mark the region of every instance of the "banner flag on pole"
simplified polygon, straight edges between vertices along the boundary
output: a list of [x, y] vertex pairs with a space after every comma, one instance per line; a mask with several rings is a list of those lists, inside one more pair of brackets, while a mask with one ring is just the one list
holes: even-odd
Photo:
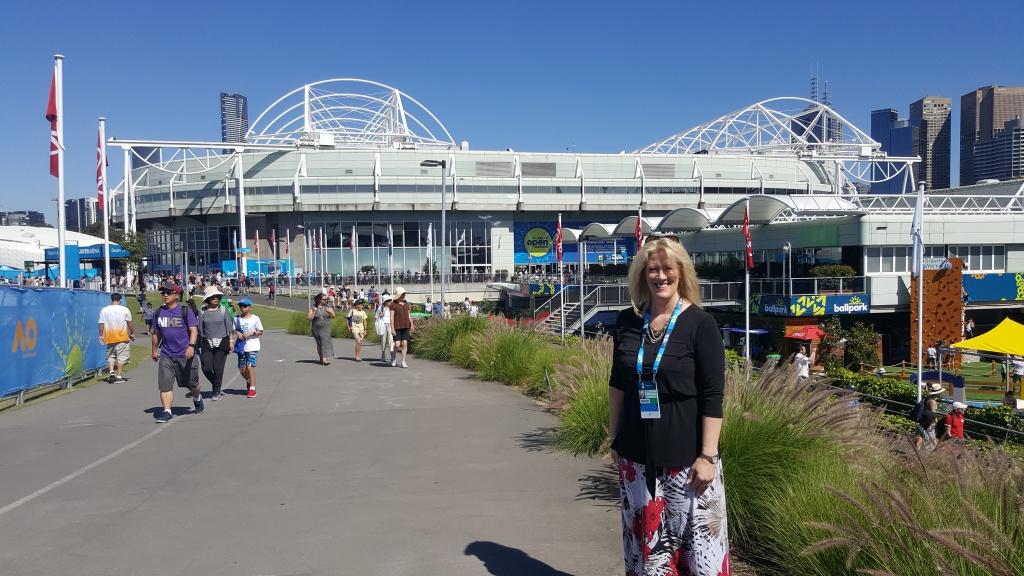
[[911, 225], [910, 237], [913, 247], [912, 276], [917, 277], [921, 274], [923, 266], [923, 258], [924, 246], [922, 224], [923, 226], [923, 220], [924, 198], [923, 187], [919, 187]]
[[233, 251], [237, 253], [238, 248], [237, 243], [237, 230], [233, 230], [232, 239], [232, 243]]
[[62, 148], [62, 144], [59, 140], [58, 126], [59, 116], [56, 94], [57, 72], [55, 67], [50, 87], [47, 107], [45, 117], [50, 123], [50, 154], [49, 158], [50, 174], [55, 177], [60, 177], [59, 162], [58, 156]]
[[284, 248], [284, 254], [286, 257], [289, 256], [290, 246], [290, 227], [286, 229], [286, 244]]
[[393, 231], [392, 226], [390, 223], [388, 226], [387, 248], [387, 252], [389, 257], [393, 256]]
[[260, 248], [259, 235], [258, 228], [255, 232], [255, 242], [254, 240], [255, 248], [255, 255], [257, 260], [259, 260], [260, 256]]
[[97, 191], [98, 209], [103, 211], [106, 215], [106, 205], [104, 200], [105, 194], [103, 178], [104, 156], [102, 137], [98, 128], [97, 139], [97, 160], [96, 171]]
[[742, 230], [745, 240], [745, 261], [747, 270], [753, 270], [753, 257], [751, 239], [749, 224], [749, 206], [745, 206], [745, 210]]
[[465, 235], [465, 230], [463, 230], [460, 235], [459, 239], [457, 240], [456, 245], [457, 246], [464, 244], [466, 240]]
[[555, 247], [557, 260], [560, 264], [563, 260], [563, 236], [561, 215], [559, 212], [558, 219], [555, 241]]
[[642, 209], [638, 208], [637, 218], [634, 232], [635, 238], [636, 248], [637, 252], [643, 245], [642, 225], [641, 221], [642, 217]]

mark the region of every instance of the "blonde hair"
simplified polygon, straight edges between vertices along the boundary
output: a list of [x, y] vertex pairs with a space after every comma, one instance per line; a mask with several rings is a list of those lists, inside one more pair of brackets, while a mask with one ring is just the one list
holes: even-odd
[[692, 260], [682, 243], [673, 239], [663, 238], [650, 240], [639, 250], [629, 268], [628, 276], [630, 295], [634, 310], [641, 315], [650, 305], [651, 295], [646, 276], [646, 269], [651, 255], [656, 252], [663, 252], [673, 262], [673, 268], [679, 273], [678, 288], [680, 296], [695, 305], [700, 307], [701, 299], [697, 276]]

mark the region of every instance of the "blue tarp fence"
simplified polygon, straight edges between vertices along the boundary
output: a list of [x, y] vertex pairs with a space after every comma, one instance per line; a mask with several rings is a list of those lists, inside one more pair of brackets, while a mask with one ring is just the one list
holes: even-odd
[[66, 378], [105, 366], [105, 346], [98, 341], [98, 318], [100, 310], [109, 303], [109, 295], [103, 292], [57, 289], [8, 287], [0, 286], [0, 366], [4, 367], [0, 381], [0, 397], [35, 387], [60, 381]]

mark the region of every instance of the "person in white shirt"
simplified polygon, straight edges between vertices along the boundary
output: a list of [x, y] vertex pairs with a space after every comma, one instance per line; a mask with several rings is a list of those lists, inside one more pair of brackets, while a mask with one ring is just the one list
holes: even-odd
[[264, 329], [259, 317], [251, 312], [253, 302], [248, 298], [242, 298], [238, 304], [240, 315], [235, 318], [235, 333], [236, 339], [244, 341], [244, 351], [238, 354], [238, 368], [240, 373], [247, 382], [247, 398], [253, 398], [257, 395], [255, 390], [256, 376], [255, 370], [261, 346], [260, 339]]
[[479, 308], [477, 304], [473, 301], [469, 301], [468, 311], [469, 317], [479, 317]]
[[936, 368], [937, 350], [933, 344], [927, 348], [926, 352], [928, 359], [928, 363], [931, 368]]
[[134, 336], [134, 329], [131, 319], [131, 313], [129, 309], [121, 304], [121, 296], [118, 292], [110, 295], [111, 303], [100, 311], [98, 324], [100, 340], [106, 345], [106, 356], [108, 364], [108, 382], [112, 383], [126, 380], [122, 374], [124, 366], [130, 359], [130, 343]]
[[801, 345], [798, 352], [794, 357], [794, 363], [797, 367], [798, 372], [798, 376], [801, 380], [809, 378], [810, 359], [807, 354], [806, 346]]

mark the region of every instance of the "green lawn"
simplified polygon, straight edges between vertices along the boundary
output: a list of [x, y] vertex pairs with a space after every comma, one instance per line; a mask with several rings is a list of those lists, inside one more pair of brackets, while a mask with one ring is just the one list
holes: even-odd
[[[987, 361], [980, 362], [965, 362], [960, 369], [953, 373], [965, 377], [965, 386], [967, 394], [967, 399], [983, 401], [1001, 401], [1005, 388], [1004, 379], [1001, 375], [997, 364], [993, 375], [992, 363]], [[900, 378], [901, 365], [885, 366], [887, 376]], [[908, 365], [903, 369], [907, 379], [914, 369], [911, 365]]]
[[[256, 298], [249, 296], [253, 301], [253, 312], [260, 317], [265, 330], [287, 329], [289, 318], [294, 311], [264, 306], [257, 302], [258, 295], [257, 293]], [[138, 312], [138, 301], [133, 297], [129, 297], [127, 304], [132, 311], [138, 325], [142, 325], [142, 320]], [[149, 292], [146, 299], [157, 308], [162, 305], [162, 299], [159, 293]], [[202, 307], [201, 297], [197, 296], [193, 299], [198, 309]], [[231, 297], [233, 304], [237, 305], [242, 296]]]

